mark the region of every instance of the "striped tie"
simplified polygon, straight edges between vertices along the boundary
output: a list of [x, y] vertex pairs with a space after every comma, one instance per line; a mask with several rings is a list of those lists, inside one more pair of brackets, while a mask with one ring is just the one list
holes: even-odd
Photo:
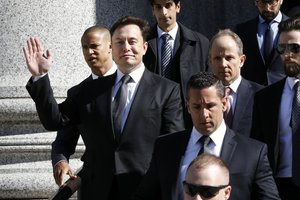
[[171, 75], [171, 66], [170, 66], [172, 55], [172, 48], [170, 44], [169, 45], [169, 41], [171, 37], [169, 34], [163, 34], [161, 37], [163, 41], [162, 43], [161, 54], [161, 72], [162, 76], [170, 79], [172, 78]]

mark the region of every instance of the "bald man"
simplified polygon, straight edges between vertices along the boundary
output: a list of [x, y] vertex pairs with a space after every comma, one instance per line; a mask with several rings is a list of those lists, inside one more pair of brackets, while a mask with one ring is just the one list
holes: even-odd
[[231, 188], [229, 178], [229, 170], [227, 166], [222, 159], [214, 155], [210, 154], [204, 153], [194, 159], [190, 164], [187, 170], [185, 181], [183, 182], [184, 194], [184, 200], [190, 200], [195, 199], [195, 197], [202, 199], [222, 200], [226, 200], [230, 198]]
[[[99, 77], [107, 76], [112, 74], [116, 71], [117, 67], [112, 58], [111, 37], [110, 32], [107, 28], [100, 26], [92, 26], [85, 30], [81, 38], [82, 51], [86, 62], [91, 70], [91, 75], [86, 79], [83, 82], [95, 80]], [[68, 162], [71, 155], [74, 154], [77, 143], [80, 133], [79, 126], [70, 126], [57, 132], [57, 136], [55, 140], [52, 144], [51, 156], [53, 168], [53, 173], [56, 184], [60, 186], [64, 183], [64, 175], [67, 174], [72, 178], [75, 178], [71, 169]], [[68, 97], [76, 94], [80, 85], [77, 85], [68, 90]]]

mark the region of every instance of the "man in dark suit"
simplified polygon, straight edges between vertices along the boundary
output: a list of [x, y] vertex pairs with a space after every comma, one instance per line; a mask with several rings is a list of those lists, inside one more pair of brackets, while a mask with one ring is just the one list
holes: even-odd
[[[294, 91], [300, 78], [300, 18], [296, 19], [289, 19], [279, 24], [279, 41], [277, 49], [280, 54], [284, 64], [284, 67], [287, 77], [278, 82], [271, 85], [263, 89], [257, 93], [254, 100], [253, 117], [253, 124], [251, 133], [251, 137], [265, 142], [268, 146], [269, 152], [268, 154], [271, 167], [273, 171], [280, 195], [283, 200], [290, 200], [300, 196], [300, 187], [298, 175], [300, 173], [294, 173], [294, 170], [300, 169], [300, 167], [295, 167], [296, 161], [300, 153], [297, 149], [300, 145], [294, 143], [299, 141], [300, 128], [293, 130], [292, 120], [293, 112], [297, 110], [293, 105], [296, 99], [296, 95], [297, 91]], [[296, 125], [300, 126], [300, 119], [296, 120]], [[295, 116], [300, 116], [298, 112]], [[299, 92], [299, 85], [298, 87], [298, 94]]]
[[[152, 73], [145, 69], [142, 58], [147, 49], [146, 35], [148, 27], [146, 22], [138, 18], [126, 16], [118, 20], [111, 28], [112, 42], [112, 55], [118, 67], [116, 74], [80, 84], [77, 95], [69, 97], [59, 105], [55, 101], [47, 73], [52, 57], [48, 49], [44, 58], [40, 42], [35, 38], [31, 38], [28, 42], [28, 49], [23, 48], [28, 68], [33, 76], [27, 84], [27, 89], [35, 102], [40, 119], [45, 128], [49, 130], [56, 130], [71, 125], [80, 125], [81, 134], [86, 147], [83, 159], [84, 163], [80, 176], [82, 181], [81, 194], [81, 199], [91, 199], [128, 200], [148, 168], [152, 156], [153, 146], [158, 135], [183, 130], [184, 126], [179, 85]], [[122, 102], [123, 111], [119, 111], [116, 102]]]
[[187, 96], [187, 104], [188, 110], [191, 115], [194, 126], [192, 130], [187, 130], [159, 137], [156, 142], [150, 167], [141, 184], [138, 189], [134, 199], [151, 199], [174, 200], [183, 198], [183, 193], [182, 182], [185, 176], [187, 167], [196, 156], [202, 152], [207, 152], [213, 154], [222, 158], [228, 166], [230, 171], [230, 183], [233, 189], [231, 195], [231, 200], [246, 200], [275, 199], [279, 199], [277, 189], [272, 174], [267, 155], [267, 146], [260, 142], [236, 133], [227, 127], [223, 119], [223, 113], [226, 109], [227, 103], [227, 98], [224, 93], [224, 87], [218, 77], [208, 72], [201, 72], [192, 76], [188, 83]]
[[[284, 76], [284, 71], [282, 62], [279, 56], [274, 47], [277, 45], [278, 39], [278, 24], [282, 21], [286, 20], [288, 17], [279, 11], [282, 4], [283, 0], [255, 0], [255, 4], [259, 11], [259, 15], [253, 19], [243, 23], [236, 26], [236, 32], [242, 40], [244, 45], [244, 52], [247, 57], [244, 66], [241, 71], [242, 76], [247, 79], [258, 83], [262, 85], [269, 85], [283, 78]], [[266, 41], [268, 26], [272, 36], [270, 40], [271, 45], [269, 54], [265, 52], [267, 43]]]
[[[99, 77], [107, 76], [112, 74], [116, 72], [117, 67], [112, 58], [111, 36], [109, 31], [107, 28], [100, 26], [92, 26], [85, 30], [81, 38], [81, 44], [84, 57], [86, 62], [90, 68], [92, 73], [89, 77], [84, 80], [84, 82], [89, 81], [95, 80]], [[59, 187], [62, 185], [64, 180], [64, 175], [67, 174], [72, 178], [75, 178], [72, 170], [68, 163], [70, 157], [75, 151], [76, 146], [79, 138], [80, 133], [77, 126], [70, 126], [58, 131], [55, 141], [52, 144], [51, 156], [53, 168], [53, 173], [55, 181]], [[77, 93], [80, 87], [75, 86], [68, 90], [68, 96], [76, 96]]]
[[246, 55], [243, 54], [243, 44], [241, 40], [237, 34], [228, 29], [221, 30], [210, 40], [209, 58], [209, 62], [210, 66], [213, 71], [219, 78], [225, 86], [228, 91], [228, 103], [230, 104], [230, 108], [224, 114], [225, 121], [228, 127], [232, 129], [238, 133], [248, 136], [250, 135], [251, 128], [252, 122], [252, 112], [254, 96], [257, 91], [263, 88], [263, 86], [251, 81], [244, 79], [240, 74], [241, 69], [246, 59]]
[[[181, 90], [182, 101], [184, 108], [186, 107], [186, 86], [190, 76], [200, 71], [208, 71], [207, 58], [209, 41], [204, 35], [189, 29], [177, 21], [177, 15], [180, 11], [180, 0], [150, 0], [152, 7], [152, 12], [156, 19], [157, 24], [151, 28], [149, 36], [147, 39], [149, 46], [143, 60], [146, 66], [149, 70], [162, 76], [170, 79], [180, 84]], [[163, 42], [162, 36], [166, 34], [170, 35], [170, 39], [168, 40], [171, 50], [171, 57], [168, 64], [168, 73], [164, 73], [162, 61], [163, 55]], [[186, 126], [191, 127], [192, 123], [191, 122], [190, 117], [185, 109], [184, 112], [185, 116]]]

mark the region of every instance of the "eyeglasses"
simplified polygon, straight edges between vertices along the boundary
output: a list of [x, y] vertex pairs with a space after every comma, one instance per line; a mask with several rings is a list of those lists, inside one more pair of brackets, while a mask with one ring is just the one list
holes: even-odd
[[278, 44], [276, 48], [276, 50], [278, 53], [279, 54], [284, 54], [287, 49], [291, 52], [295, 54], [298, 54], [300, 51], [300, 45], [296, 43], [292, 43], [288, 44]]
[[272, 0], [274, 1], [270, 0], [269, 1], [267, 0], [256, 0], [256, 3], [260, 6], [265, 6], [269, 5], [270, 6], [274, 6], [278, 5], [279, 1], [280, 0]]
[[195, 185], [188, 183], [185, 181], [183, 181], [183, 186], [184, 192], [192, 197], [193, 197], [197, 194], [198, 194], [202, 197], [207, 198], [211, 198], [217, 195], [219, 191], [220, 190], [228, 186], [228, 185], [213, 186], [199, 185]]

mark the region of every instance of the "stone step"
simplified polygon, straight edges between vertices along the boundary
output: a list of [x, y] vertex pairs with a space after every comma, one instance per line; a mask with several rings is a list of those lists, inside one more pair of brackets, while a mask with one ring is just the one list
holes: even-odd
[[[55, 183], [52, 172], [52, 167], [50, 158], [51, 148], [51, 144], [55, 138], [57, 132], [45, 132], [43, 133], [25, 134], [21, 135], [3, 136], [0, 137], [0, 199], [47, 199], [59, 188]], [[81, 139], [80, 139], [76, 149], [76, 153], [70, 158], [70, 165], [75, 172], [82, 164], [80, 158], [84, 151], [84, 146]], [[64, 179], [68, 179], [67, 175]]]

